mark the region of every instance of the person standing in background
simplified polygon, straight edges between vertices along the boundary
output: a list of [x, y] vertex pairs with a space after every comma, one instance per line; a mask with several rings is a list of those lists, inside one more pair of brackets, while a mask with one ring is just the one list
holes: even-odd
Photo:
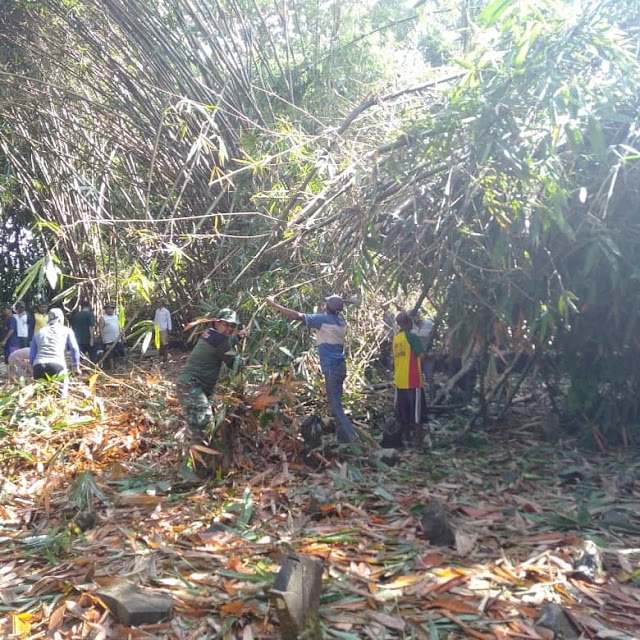
[[392, 347], [393, 339], [396, 333], [395, 315], [391, 309], [391, 300], [382, 303], [383, 316], [382, 314], [382, 332], [379, 347], [379, 359], [383, 367], [389, 369], [393, 369]]
[[120, 328], [118, 318], [115, 314], [115, 305], [110, 302], [106, 302], [104, 306], [104, 313], [100, 318], [98, 322], [98, 326], [101, 338], [103, 343], [105, 355], [103, 357], [106, 369], [113, 369], [116, 357], [123, 355], [123, 350], [122, 343], [123, 337]]
[[9, 357], [15, 350], [20, 348], [20, 340], [18, 340], [18, 324], [10, 304], [5, 304], [4, 309], [4, 322], [2, 328], [2, 333], [3, 337], [0, 346], [4, 351], [4, 360], [5, 364], [9, 364]]
[[10, 304], [6, 304], [4, 310], [3, 337], [2, 341], [0, 341], [0, 346], [3, 350], [5, 364], [8, 364], [9, 357], [12, 352], [20, 348], [20, 342], [17, 333], [17, 322], [12, 308]]
[[154, 318], [154, 322], [159, 332], [160, 342], [159, 351], [163, 362], [167, 362], [168, 354], [169, 335], [172, 328], [171, 312], [167, 309], [165, 300], [161, 298], [157, 302], [157, 306]]
[[430, 394], [433, 390], [433, 382], [435, 361], [435, 357], [430, 353], [435, 335], [436, 331], [435, 324], [431, 319], [424, 317], [420, 309], [414, 309], [408, 313], [412, 321], [412, 327], [411, 331], [419, 338], [422, 346], [423, 352], [421, 359], [422, 372], [424, 376], [424, 380], [428, 387]]
[[427, 413], [426, 402], [422, 385], [421, 357], [423, 350], [421, 341], [412, 331], [412, 319], [408, 313], [402, 311], [396, 317], [396, 321], [400, 330], [393, 340], [394, 374], [395, 395], [394, 412], [395, 418], [400, 428], [398, 446], [404, 441], [408, 444], [419, 446], [423, 444], [423, 435], [422, 424], [426, 421]]
[[96, 324], [96, 320], [90, 304], [88, 300], [82, 300], [80, 306], [80, 310], [73, 315], [71, 323], [80, 351], [92, 360], [94, 356], [94, 337]]
[[15, 305], [16, 312], [15, 317], [17, 325], [16, 333], [19, 341], [19, 347], [24, 348], [29, 347], [30, 342], [34, 329], [34, 322], [33, 317], [30, 313], [26, 311], [25, 303], [22, 301], [18, 301]]
[[48, 302], [45, 300], [41, 300], [34, 315], [34, 334], [38, 332], [48, 324]]

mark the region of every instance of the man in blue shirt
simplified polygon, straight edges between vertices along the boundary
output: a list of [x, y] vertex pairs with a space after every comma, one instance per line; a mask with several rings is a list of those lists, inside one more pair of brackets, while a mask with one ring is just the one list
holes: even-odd
[[3, 350], [5, 364], [8, 364], [9, 355], [20, 347], [20, 342], [18, 336], [18, 331], [17, 322], [10, 304], [6, 304], [4, 308], [3, 337], [2, 341], [0, 341], [0, 346]]
[[276, 302], [273, 296], [266, 297], [266, 302], [285, 317], [291, 320], [305, 323], [307, 327], [316, 330], [316, 342], [322, 371], [324, 375], [328, 404], [336, 422], [336, 436], [339, 443], [350, 443], [360, 440], [354, 426], [345, 414], [342, 402], [343, 383], [346, 377], [346, 365], [344, 353], [344, 338], [347, 324], [341, 314], [344, 307], [344, 301], [339, 295], [333, 295], [325, 298], [325, 312], [316, 314], [304, 314], [283, 306]]

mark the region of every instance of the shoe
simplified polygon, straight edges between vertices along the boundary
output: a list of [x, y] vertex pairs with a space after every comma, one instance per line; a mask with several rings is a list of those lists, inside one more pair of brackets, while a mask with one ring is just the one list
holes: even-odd
[[424, 432], [423, 427], [420, 423], [416, 425], [412, 425], [408, 428], [407, 437], [407, 446], [419, 448], [423, 446], [424, 442]]
[[356, 431], [350, 432], [346, 432], [342, 430], [336, 433], [336, 439], [339, 444], [348, 444], [361, 441]]

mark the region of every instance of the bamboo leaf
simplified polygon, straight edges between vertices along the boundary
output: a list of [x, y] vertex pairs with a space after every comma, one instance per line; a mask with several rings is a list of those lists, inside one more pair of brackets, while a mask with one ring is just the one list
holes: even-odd
[[144, 336], [142, 340], [141, 347], [141, 353], [146, 353], [151, 343], [152, 338], [154, 337], [155, 331], [148, 331]]
[[23, 298], [25, 294], [31, 287], [36, 278], [41, 278], [47, 260], [43, 258], [36, 262], [33, 266], [29, 268], [25, 274], [25, 276], [16, 289], [14, 293], [16, 298]]
[[60, 274], [60, 270], [54, 262], [51, 255], [46, 255], [44, 263], [44, 273], [50, 287], [55, 290], [57, 288], [58, 278]]
[[488, 3], [478, 17], [478, 20], [488, 26], [493, 26], [501, 19], [507, 16], [517, 8], [517, 0], [494, 0]]

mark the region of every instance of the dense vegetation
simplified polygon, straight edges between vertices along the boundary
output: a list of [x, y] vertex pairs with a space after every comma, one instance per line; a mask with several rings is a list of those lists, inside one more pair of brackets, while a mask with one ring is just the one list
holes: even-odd
[[[16, 638], [275, 638], [285, 627], [273, 597], [277, 574], [291, 552], [324, 561], [315, 637], [340, 638], [636, 638], [638, 626], [640, 441], [638, 310], [640, 306], [639, 53], [640, 6], [636, 0], [8, 0], [0, 3], [0, 301], [49, 299], [71, 312], [87, 297], [98, 312], [106, 300], [116, 300], [134, 355], [114, 371], [86, 365], [63, 403], [40, 381], [0, 379], [0, 636]], [[191, 443], [175, 382], [187, 356], [173, 344], [169, 359], [154, 358], [152, 308], [157, 295], [167, 297], [176, 324], [201, 328], [221, 306], [234, 306], [253, 331], [241, 347], [250, 367], [226, 369], [216, 389], [210, 447]], [[379, 445], [394, 403], [383, 311], [412, 306], [424, 308], [437, 322], [437, 373], [429, 424], [432, 447], [389, 450]], [[358, 300], [346, 309], [350, 329], [346, 406], [363, 442], [337, 447], [327, 414], [311, 338], [262, 303], [268, 294], [295, 309], [310, 310], [333, 291]], [[137, 625], [103, 600], [100, 590], [115, 579], [173, 604], [166, 621]], [[187, 452], [206, 467], [197, 483], [178, 472]], [[434, 536], [433, 509], [448, 521], [444, 537]], [[458, 358], [465, 376], [447, 380], [445, 366]], [[472, 399], [454, 386], [479, 374]]]
[[382, 302], [396, 297], [402, 304], [426, 303], [460, 355], [476, 354], [481, 373], [480, 415], [509, 406], [514, 390], [500, 373], [521, 353], [532, 359], [524, 374], [539, 374], [557, 411], [573, 423], [616, 439], [630, 437], [640, 422], [637, 323], [639, 290], [638, 9], [636, 2], [419, 2], [413, 6], [389, 0], [368, 3], [241, 0], [20, 0], [0, 8], [0, 191], [4, 232], [12, 241], [1, 252], [4, 297], [50, 295], [72, 308], [86, 295], [98, 306], [106, 298], [117, 299], [134, 325], [155, 293], [167, 294], [179, 320], [230, 303], [255, 320], [254, 360], [281, 367], [303, 348], [284, 324], [259, 312], [263, 296], [279, 292], [293, 306], [313, 305], [323, 292], [337, 291], [360, 298], [354, 356], [358, 373], [375, 357]]

